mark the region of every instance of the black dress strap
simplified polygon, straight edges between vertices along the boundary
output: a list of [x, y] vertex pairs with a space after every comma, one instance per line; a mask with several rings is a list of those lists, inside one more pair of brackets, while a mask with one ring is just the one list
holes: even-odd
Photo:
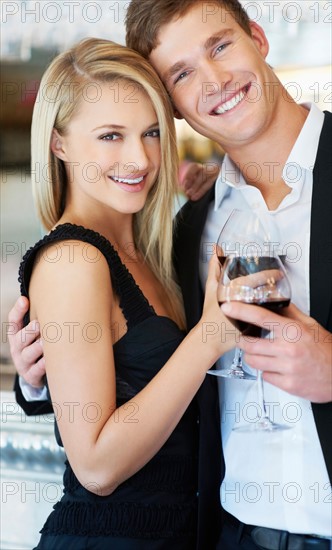
[[22, 295], [29, 297], [28, 289], [33, 267], [37, 254], [44, 246], [54, 242], [65, 240], [79, 240], [95, 246], [104, 256], [108, 264], [113, 287], [115, 292], [119, 298], [119, 304], [126, 320], [128, 330], [148, 318], [156, 315], [154, 310], [145, 297], [128, 270], [121, 260], [117, 252], [111, 243], [104, 237], [95, 231], [70, 223], [66, 223], [58, 226], [29, 249], [24, 256], [19, 269], [19, 279]]

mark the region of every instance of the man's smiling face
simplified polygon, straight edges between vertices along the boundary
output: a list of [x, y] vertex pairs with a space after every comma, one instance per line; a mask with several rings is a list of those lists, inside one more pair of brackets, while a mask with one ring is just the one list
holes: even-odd
[[228, 11], [217, 5], [213, 15], [204, 16], [202, 3], [197, 3], [183, 17], [174, 19], [162, 27], [158, 36], [158, 46], [152, 51], [149, 59], [161, 77], [179, 114], [197, 131], [226, 147], [238, 147], [255, 140], [272, 121], [274, 109], [274, 87], [272, 83], [277, 81], [276, 77], [265, 61], [268, 50], [268, 43], [262, 29], [256, 23], [251, 23], [252, 37], [244, 31]]

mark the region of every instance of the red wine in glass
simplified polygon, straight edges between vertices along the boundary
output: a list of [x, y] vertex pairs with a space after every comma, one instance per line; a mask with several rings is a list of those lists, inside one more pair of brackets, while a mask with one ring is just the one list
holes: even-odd
[[[275, 244], [280, 244], [280, 239], [275, 237], [272, 241], [272, 234], [276, 235], [274, 224], [273, 225], [273, 231], [271, 234], [271, 220], [268, 215], [264, 221], [264, 215], [260, 211], [260, 218], [252, 210], [241, 210], [235, 209], [231, 213], [222, 228], [216, 242], [216, 253], [222, 269], [228, 256], [235, 256], [248, 255], [252, 253], [257, 256], [263, 256], [267, 251], [267, 256], [271, 256], [271, 252], [276, 250]], [[251, 380], [255, 377], [243, 368], [242, 356], [242, 352], [240, 348], [236, 347], [232, 363], [229, 368], [207, 371], [211, 374], [226, 377], [244, 380]], [[255, 327], [248, 328], [243, 326], [243, 328], [255, 333], [260, 330]], [[260, 298], [257, 303], [265, 301]], [[266, 333], [261, 331], [259, 337]], [[234, 278], [238, 276], [234, 271]], [[285, 260], [285, 255], [280, 259]]]
[[[217, 255], [219, 262], [222, 268], [224, 265], [225, 261], [227, 257], [222, 253], [217, 253]], [[284, 266], [286, 265], [286, 255], [282, 254], [279, 254], [278, 256]]]
[[[263, 328], [253, 324], [246, 322], [234, 319], [235, 318], [228, 318], [232, 323], [244, 336], [248, 336], [256, 338], [263, 338], [268, 335], [269, 331]], [[245, 300], [241, 300], [242, 303], [247, 303], [252, 305], [256, 305], [277, 313], [282, 309], [289, 306], [290, 302], [290, 299], [275, 299], [259, 302], [246, 302]], [[226, 301], [221, 301], [218, 305], [222, 305]]]
[[[278, 313], [290, 304], [291, 291], [289, 282], [281, 260], [276, 256], [228, 256], [224, 262], [218, 287], [218, 300], [220, 304], [228, 302], [239, 302], [264, 308], [274, 313]], [[254, 425], [237, 427], [233, 430], [248, 431], [254, 429], [264, 431], [270, 431], [288, 429], [287, 425], [275, 424], [269, 417], [265, 406], [262, 371], [258, 369], [257, 374], [258, 393], [261, 410], [261, 415], [259, 419]], [[269, 334], [269, 330], [251, 323], [229, 317], [229, 319], [244, 336], [263, 338]]]

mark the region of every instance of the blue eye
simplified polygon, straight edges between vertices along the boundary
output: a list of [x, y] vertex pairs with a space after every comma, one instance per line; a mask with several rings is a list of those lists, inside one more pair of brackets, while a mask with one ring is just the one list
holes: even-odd
[[103, 135], [98, 139], [105, 141], [114, 141], [119, 139], [120, 138], [119, 134], [113, 133], [109, 133], [104, 135]]
[[216, 48], [215, 53], [219, 53], [226, 48], [229, 44], [230, 43], [225, 43], [221, 44]]
[[178, 77], [177, 76], [174, 82], [175, 85], [178, 81], [185, 79], [184, 78], [188, 75], [188, 71], [186, 71], [182, 72]]
[[154, 130], [150, 130], [144, 134], [146, 135], [144, 136], [148, 137], [159, 138], [160, 136], [160, 130], [158, 129], [152, 129]]

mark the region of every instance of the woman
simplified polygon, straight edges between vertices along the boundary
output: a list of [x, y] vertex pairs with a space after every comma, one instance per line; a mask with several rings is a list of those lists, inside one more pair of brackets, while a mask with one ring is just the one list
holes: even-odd
[[218, 264], [211, 264], [204, 311], [200, 323], [184, 338], [184, 318], [179, 291], [174, 281], [171, 262], [172, 210], [176, 181], [176, 147], [172, 109], [162, 85], [149, 64], [133, 51], [104, 40], [87, 39], [55, 59], [42, 79], [33, 115], [32, 142], [33, 191], [41, 220], [50, 233], [26, 253], [20, 268], [21, 292], [30, 298], [30, 317], [40, 322], [50, 400], [56, 404], [56, 435], [68, 458], [64, 479], [65, 493], [44, 525], [38, 549], [180, 549], [195, 548], [197, 432], [196, 411], [192, 399], [215, 360], [235, 343], [222, 341], [217, 330], [206, 342], [202, 335], [205, 323], [216, 325], [224, 321], [216, 300]]

